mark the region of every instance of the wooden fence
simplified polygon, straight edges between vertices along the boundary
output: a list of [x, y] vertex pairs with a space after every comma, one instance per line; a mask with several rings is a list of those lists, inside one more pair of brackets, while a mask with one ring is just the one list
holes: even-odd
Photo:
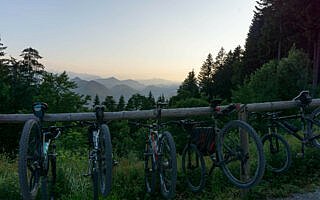
[[[243, 105], [244, 111], [254, 112], [265, 111], [281, 110], [290, 109], [296, 107], [296, 102], [292, 101], [276, 101], [278, 102], [273, 102], [255, 103]], [[104, 119], [109, 120], [135, 119], [141, 119], [156, 118], [157, 114], [156, 110], [143, 110], [139, 111], [131, 111], [109, 112], [104, 112]], [[193, 116], [208, 115], [212, 113], [212, 108], [208, 107], [196, 107], [192, 108], [186, 108], [166, 109], [162, 109], [161, 116], [164, 117], [182, 117]], [[96, 120], [95, 113], [91, 112], [85, 113], [68, 113], [50, 114], [46, 114], [43, 121], [48, 121], [52, 122], [57, 121], [73, 121]], [[22, 123], [29, 119], [35, 118], [33, 114], [0, 114], [0, 123]], [[320, 106], [320, 99], [313, 99], [311, 106]], [[246, 116], [242, 114], [238, 116], [242, 119], [246, 119]], [[221, 106], [222, 108], [225, 106]]]

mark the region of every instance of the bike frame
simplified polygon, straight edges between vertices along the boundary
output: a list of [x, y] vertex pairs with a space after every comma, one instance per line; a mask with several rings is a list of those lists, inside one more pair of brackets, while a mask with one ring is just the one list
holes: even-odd
[[[273, 128], [275, 133], [277, 133], [277, 131], [276, 127], [279, 127], [283, 129], [288, 133], [291, 135], [292, 135], [300, 141], [304, 143], [306, 143], [314, 140], [320, 138], [320, 134], [316, 135], [312, 137], [308, 137], [311, 130], [308, 129], [311, 128], [306, 126], [307, 123], [305, 122], [310, 122], [311, 124], [315, 124], [318, 126], [320, 126], [320, 122], [316, 121], [312, 118], [310, 116], [306, 116], [304, 113], [304, 109], [302, 107], [300, 113], [301, 114], [287, 116], [279, 117], [272, 117], [271, 120], [271, 125], [269, 125], [269, 135], [272, 131], [271, 129]], [[304, 131], [304, 135], [302, 136], [297, 133], [300, 130], [296, 131], [291, 129], [286, 126], [285, 123], [292, 125], [292, 124], [287, 122], [286, 120], [294, 119], [298, 119], [300, 118], [302, 122], [302, 127], [303, 128], [299, 129]]]
[[158, 146], [159, 140], [159, 134], [158, 130], [153, 130], [155, 129], [151, 128], [149, 130], [148, 140], [151, 145], [152, 153], [153, 162], [156, 163], [158, 162], [159, 156], [158, 152], [159, 148], [159, 144]]

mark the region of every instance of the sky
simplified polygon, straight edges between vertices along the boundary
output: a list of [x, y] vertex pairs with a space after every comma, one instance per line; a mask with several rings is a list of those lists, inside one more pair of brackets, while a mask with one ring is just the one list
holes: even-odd
[[37, 49], [43, 58], [41, 61], [48, 71], [60, 72], [64, 70], [98, 75], [104, 77], [114, 76], [121, 79], [141, 79], [160, 78], [177, 81], [182, 81], [193, 68], [197, 73], [209, 53], [215, 57], [221, 47], [228, 51], [239, 45], [244, 46], [251, 22], [255, 4], [255, 0], [112, 0], [98, 0], [94, 1], [84, 0], [1, 0], [0, 7], [0, 32], [1, 40], [7, 47], [7, 56], [19, 57], [20, 53], [24, 48], [31, 47]]

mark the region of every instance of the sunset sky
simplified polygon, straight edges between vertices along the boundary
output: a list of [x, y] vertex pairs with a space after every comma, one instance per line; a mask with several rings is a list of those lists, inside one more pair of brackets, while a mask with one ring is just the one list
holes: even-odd
[[2, 0], [0, 15], [0, 33], [2, 41], [8, 47], [7, 52], [8, 56], [18, 57], [23, 49], [30, 46], [38, 50], [43, 57], [42, 62], [48, 71], [61, 71], [65, 70], [83, 73], [95, 74], [104, 77], [114, 76], [121, 79], [138, 79], [161, 78], [178, 81], [182, 81], [186, 77], [187, 73], [193, 69], [198, 72], [208, 53], [212, 53], [214, 57], [222, 46], [227, 50], [232, 50], [238, 45], [243, 46], [252, 20], [255, 1], [251, 0], [156, 0], [115, 0], [111, 1], [65, 0], [46, 1], [40, 0]]

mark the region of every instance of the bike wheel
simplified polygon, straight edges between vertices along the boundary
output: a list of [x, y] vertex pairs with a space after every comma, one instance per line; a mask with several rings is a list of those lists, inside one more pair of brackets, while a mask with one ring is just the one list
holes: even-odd
[[[320, 126], [316, 123], [320, 124], [320, 108], [317, 108], [312, 114], [312, 118], [315, 122], [315, 123], [308, 121], [307, 122], [307, 126], [308, 130], [307, 131], [310, 138], [314, 137], [312, 136], [320, 135]], [[317, 148], [320, 148], [320, 138], [317, 138], [312, 140], [313, 145]]]
[[267, 134], [262, 137], [262, 142], [265, 156], [267, 169], [268, 169], [273, 172], [280, 173], [285, 171], [290, 167], [291, 163], [291, 153], [289, 145], [285, 139], [281, 136], [277, 134]]
[[47, 170], [46, 175], [42, 176], [41, 179], [41, 191], [42, 197], [40, 198], [45, 199], [53, 200], [56, 198], [55, 193], [56, 174], [56, 158], [54, 157], [50, 158], [49, 157], [49, 161]]
[[112, 175], [112, 147], [110, 134], [108, 126], [106, 124], [102, 124], [104, 125], [101, 125], [101, 130], [99, 136], [99, 150], [98, 162], [99, 170], [98, 170], [100, 185], [100, 191], [103, 196], [107, 196], [110, 192], [111, 191]]
[[99, 198], [99, 176], [97, 168], [95, 165], [95, 163], [92, 170], [91, 178], [92, 176], [93, 190], [93, 198], [94, 200], [98, 200]]
[[204, 188], [205, 184], [205, 182], [206, 168], [204, 159], [202, 155], [194, 144], [187, 144], [184, 149], [182, 155], [182, 170], [187, 182], [189, 188], [194, 192], [199, 192]]
[[177, 168], [176, 151], [175, 144], [172, 136], [168, 131], [164, 132], [161, 139], [160, 140], [160, 147], [159, 166], [160, 174], [161, 192], [163, 196], [164, 197], [168, 199], [173, 198], [175, 194], [176, 183], [177, 177]]
[[217, 151], [219, 162], [224, 173], [231, 182], [236, 186], [240, 188], [249, 188], [257, 185], [262, 178], [264, 173], [265, 167], [265, 159], [262, 144], [260, 138], [251, 126], [245, 122], [240, 120], [235, 120], [228, 122], [218, 135]]
[[145, 174], [145, 181], [146, 189], [148, 193], [153, 193], [155, 189], [156, 175], [155, 163], [153, 160], [153, 151], [150, 143], [147, 143], [145, 149], [145, 154], [144, 156], [145, 160], [144, 164]]
[[25, 123], [20, 140], [19, 145], [19, 159], [18, 164], [19, 180], [20, 188], [23, 199], [30, 200], [28, 199], [33, 199], [37, 196], [38, 190], [40, 186], [41, 162], [42, 143], [41, 142], [41, 131], [37, 120], [31, 119]]

